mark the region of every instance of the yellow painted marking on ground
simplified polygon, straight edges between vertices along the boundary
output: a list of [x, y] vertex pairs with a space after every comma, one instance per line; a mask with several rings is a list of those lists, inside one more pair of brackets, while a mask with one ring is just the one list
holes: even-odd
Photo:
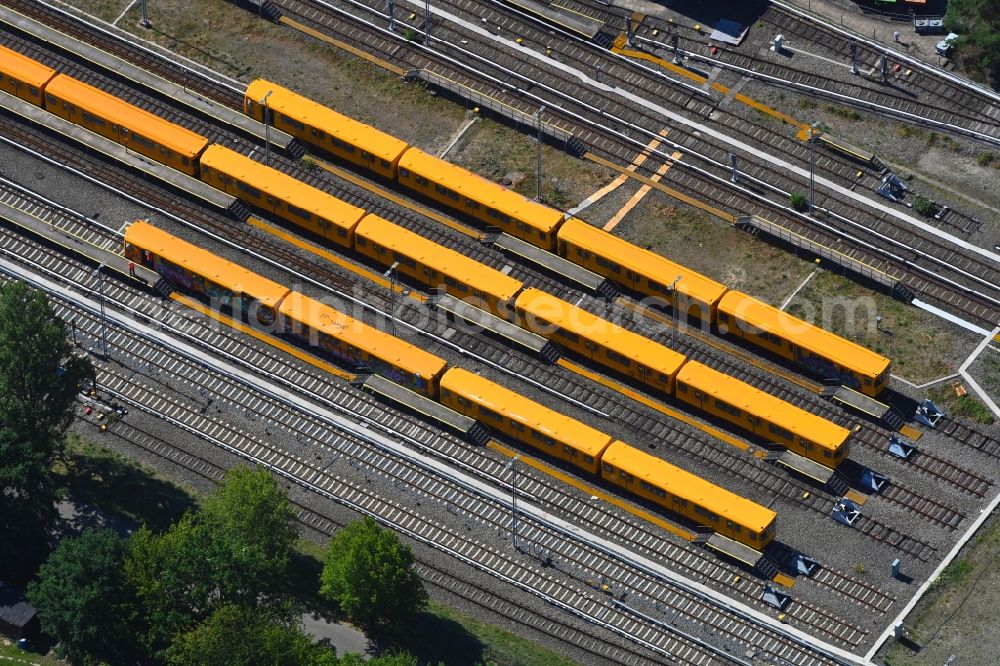
[[909, 425], [905, 424], [900, 427], [899, 431], [902, 435], [915, 442], [921, 438], [923, 434], [923, 432]]
[[[660, 135], [650, 140], [645, 149], [639, 153], [628, 167], [626, 167], [626, 171], [633, 172], [644, 163], [651, 153], [654, 150], [659, 146], [662, 140], [661, 137], [665, 137], [669, 133], [669, 129], [665, 128], [658, 134]], [[627, 181], [628, 177], [627, 173], [620, 173], [615, 179], [586, 198], [582, 204], [591, 205], [619, 187]]]
[[252, 226], [275, 236], [294, 245], [299, 248], [304, 250], [352, 272], [361, 277], [373, 281], [387, 289], [393, 289], [400, 294], [404, 292], [411, 298], [420, 302], [426, 301], [427, 297], [421, 293], [411, 290], [399, 284], [393, 284], [382, 275], [346, 260], [326, 250], [315, 246], [275, 226], [251, 216], [246, 222]]
[[596, 373], [564, 358], [560, 358], [556, 364], [570, 371], [594, 381], [604, 386], [620, 393], [663, 414], [699, 429], [708, 434], [724, 442], [744, 451], [749, 451], [752, 446], [718, 429], [692, 418], [642, 394], [625, 385]]
[[406, 70], [355, 47], [312, 29], [283, 15], [279, 20], [279, 22], [291, 28], [304, 33], [321, 41], [325, 42], [343, 50], [347, 51], [358, 57], [373, 63], [398, 75], [402, 76]]
[[766, 458], [767, 455], [767, 451], [762, 449], [758, 449], [753, 452], [754, 457], [758, 459], [762, 459]]
[[351, 172], [317, 157], [311, 155], [310, 159], [323, 169], [339, 177], [397, 204], [473, 238], [480, 241], [484, 234], [469, 226], [448, 218], [435, 211], [408, 200], [390, 191], [362, 178]]
[[[645, 197], [652, 188], [648, 185], [643, 184], [639, 189], [630, 199], [609, 221], [603, 228], [609, 232], [620, 223], [623, 218]], [[673, 163], [668, 161], [662, 164], [651, 177], [650, 180], [654, 182], [659, 182], [663, 175], [669, 170]], [[682, 153], [676, 151], [671, 154], [672, 160], [678, 160], [682, 157]]]
[[[683, 67], [676, 65], [669, 61], [644, 52], [624, 49], [616, 42], [612, 51], [628, 57], [650, 61], [677, 74], [684, 76], [700, 84], [704, 84], [707, 79]], [[800, 121], [767, 105], [760, 103], [745, 95], [737, 93], [734, 99], [801, 130], [798, 135], [801, 141], [802, 132], [808, 130], [809, 124]], [[728, 94], [731, 89], [715, 81], [710, 85], [712, 89], [724, 95]]]
[[[823, 386], [785, 370], [779, 366], [766, 364], [756, 357], [735, 346], [724, 345], [714, 336], [708, 335], [697, 329], [689, 326], [683, 326], [677, 330], [683, 334], [697, 339], [725, 353], [739, 358], [750, 364], [769, 373], [778, 375], [790, 382], [817, 394], [822, 394]], [[636, 311], [653, 320], [668, 327], [674, 327], [675, 323], [670, 317], [650, 308], [642, 307], [636, 303], [624, 297], [617, 297], [616, 302], [623, 307]]]
[[267, 344], [283, 351], [307, 363], [324, 371], [349, 381], [354, 381], [356, 376], [309, 354], [296, 347], [289, 345], [283, 341], [269, 334], [264, 333], [230, 317], [206, 307], [202, 303], [173, 291], [171, 295], [172, 299], [213, 319], [251, 336]]
[[772, 581], [787, 588], [790, 588], [794, 586], [796, 581], [792, 578], [786, 575], [781, 573], [776, 573], [772, 579]]
[[994, 337], [995, 341], [1000, 342], [1000, 334], [999, 334]]
[[669, 187], [633, 172], [629, 172], [626, 168], [588, 152], [583, 156], [588, 160], [617, 171], [664, 193], [687, 204], [703, 210], [731, 224], [735, 222], [735, 217], [731, 214], [701, 201], [695, 199]]
[[656, 525], [688, 541], [693, 541], [696, 537], [693, 533], [670, 523], [647, 511], [632, 506], [590, 484], [585, 483], [545, 463], [526, 456], [522, 452], [513, 450], [491, 439], [487, 446], [491, 449], [511, 458], [516, 455], [520, 456], [519, 460], [545, 474], [553, 477], [603, 501], [607, 502], [632, 514], [641, 519]]
[[853, 489], [849, 489], [845, 494], [844, 497], [854, 502], [860, 506], [862, 506], [868, 501], [869, 497]]

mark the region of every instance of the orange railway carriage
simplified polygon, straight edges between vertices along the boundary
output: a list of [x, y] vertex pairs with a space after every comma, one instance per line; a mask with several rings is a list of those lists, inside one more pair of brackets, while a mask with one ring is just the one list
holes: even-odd
[[675, 395], [677, 399], [724, 420], [830, 468], [835, 468], [848, 456], [850, 431], [823, 418], [815, 415], [733, 377], [695, 361], [688, 361], [677, 375]]
[[174, 236], [144, 221], [135, 221], [126, 230], [124, 240], [124, 253], [127, 258], [156, 272], [172, 284], [186, 291], [205, 295], [215, 304], [231, 309], [237, 305], [244, 321], [256, 321], [267, 327], [275, 322], [277, 308], [290, 293], [290, 289]]
[[201, 180], [241, 200], [258, 209], [266, 211], [348, 249], [353, 247], [355, 226], [365, 214], [364, 210], [341, 200], [326, 192], [302, 182], [295, 178], [218, 144], [213, 144], [205, 150], [201, 160]]
[[650, 339], [621, 327], [538, 289], [525, 289], [516, 300], [516, 313], [521, 326], [581, 355], [616, 373], [621, 373], [663, 393], [672, 393], [675, 376], [685, 360], [684, 356]]
[[710, 528], [719, 534], [749, 546], [756, 550], [762, 550], [774, 539], [777, 513], [754, 502], [726, 490], [654, 456], [648, 454], [620, 441], [615, 441], [607, 447], [602, 459], [601, 475], [606, 481]]
[[847, 387], [874, 397], [887, 388], [891, 367], [891, 360], [864, 347], [786, 313], [742, 292], [730, 291], [719, 302], [717, 323], [720, 332], [736, 336], [756, 346], [778, 355], [825, 379], [835, 379]]
[[605, 449], [611, 442], [610, 436], [568, 416], [555, 411], [487, 379], [460, 368], [452, 368], [445, 373], [440, 382], [440, 402], [455, 411], [478, 420], [489, 428], [499, 431], [522, 443], [567, 462], [592, 474], [597, 474], [599, 461]]
[[355, 230], [355, 247], [357, 252], [385, 266], [398, 262], [399, 273], [432, 288], [444, 286], [448, 293], [465, 302], [507, 319], [515, 297], [523, 286], [521, 282], [449, 248], [443, 246], [373, 214], [367, 214]]
[[408, 146], [405, 142], [365, 124], [332, 110], [275, 83], [262, 79], [257, 79], [246, 88], [244, 103], [244, 113], [263, 123], [264, 108], [263, 99], [267, 96], [267, 107], [272, 117], [274, 126], [312, 145], [320, 148], [358, 166], [375, 172], [387, 179], [394, 180], [399, 159]]
[[55, 77], [56, 71], [30, 58], [0, 45], [0, 90], [8, 93], [33, 104], [39, 107], [43, 107], [43, 94], [45, 86]]
[[56, 115], [119, 143], [136, 152], [191, 176], [198, 176], [198, 159], [209, 143], [206, 138], [132, 105], [106, 92], [60, 73], [45, 86], [45, 109]]
[[401, 339], [383, 332], [322, 303], [293, 291], [281, 304], [280, 313], [285, 333], [308, 345], [318, 346], [324, 352], [353, 368], [365, 368], [411, 390], [433, 398], [437, 396], [439, 379], [447, 367], [445, 361]]
[[[681, 316], [692, 316], [707, 323], [714, 321], [717, 304], [727, 289], [724, 285], [650, 251], [638, 247], [603, 230], [572, 217], [563, 224], [558, 233], [558, 253], [563, 257], [641, 294], [666, 300], [673, 307], [677, 308], [677, 295], [683, 297]], [[677, 277], [675, 294], [671, 287]]]
[[409, 148], [399, 161], [398, 182], [403, 186], [471, 217], [488, 226], [498, 227], [504, 232], [547, 250], [555, 248], [555, 231], [565, 218], [561, 212], [526, 198], [516, 192], [416, 148]]

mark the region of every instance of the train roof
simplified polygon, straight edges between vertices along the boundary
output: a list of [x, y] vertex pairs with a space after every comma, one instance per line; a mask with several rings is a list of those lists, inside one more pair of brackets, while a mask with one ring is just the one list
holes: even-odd
[[156, 142], [185, 157], [195, 160], [208, 144], [208, 140], [197, 133], [177, 125], [126, 102], [111, 94], [63, 74], [58, 74], [46, 85], [46, 92], [71, 102], [82, 110], [130, 130]]
[[744, 527], [761, 533], [775, 521], [777, 513], [754, 502], [713, 484], [698, 476], [675, 466], [658, 457], [648, 454], [621, 441], [615, 441], [605, 451], [602, 461], [666, 491], [673, 495], [684, 498]]
[[645, 366], [673, 376], [685, 361], [685, 356], [646, 337], [623, 328], [561, 299], [539, 290], [530, 288], [523, 291], [515, 303], [516, 307], [559, 327], [593, 341]]
[[846, 441], [850, 435], [849, 430], [750, 385], [736, 378], [694, 361], [689, 361], [678, 373], [677, 380], [744, 411], [788, 430], [796, 435], [833, 451]]
[[408, 147], [407, 143], [395, 137], [333, 110], [282, 86], [264, 79], [257, 79], [247, 86], [245, 97], [256, 104], [270, 92], [267, 103], [268, 108], [312, 127], [318, 128], [330, 135], [388, 161], [393, 164]]
[[342, 312], [298, 292], [292, 292], [282, 303], [279, 311], [282, 316], [302, 323], [312, 329], [339, 340], [370, 355], [396, 367], [404, 369], [424, 379], [429, 380], [439, 375], [447, 366], [446, 361], [401, 339], [383, 332]]
[[407, 169], [427, 179], [431, 182], [450, 189], [462, 196], [497, 210], [526, 223], [545, 233], [550, 233], [563, 221], [564, 213], [531, 200], [516, 192], [465, 169], [411, 146], [404, 154], [399, 163], [399, 167]]
[[217, 256], [208, 251], [172, 235], [144, 221], [137, 221], [128, 226], [125, 232], [125, 243], [144, 249], [233, 292], [246, 294], [271, 307], [276, 307], [291, 289], [257, 274], [239, 265]]
[[677, 275], [681, 277], [676, 286], [678, 293], [714, 306], [727, 290], [726, 286], [651, 251], [639, 247], [625, 240], [576, 218], [571, 218], [560, 228], [559, 238], [605, 258], [610, 259], [624, 268], [647, 278], [653, 278], [665, 286], [669, 286]]
[[793, 316], [742, 292], [729, 291], [720, 302], [719, 309], [759, 329], [789, 340], [816, 355], [829, 359], [854, 372], [875, 379], [887, 371], [891, 363], [889, 359], [860, 345]]
[[57, 74], [56, 70], [16, 51], [0, 46], [0, 73], [20, 80], [40, 88]]
[[356, 228], [356, 234], [391, 250], [396, 251], [478, 290], [491, 295], [503, 302], [514, 297], [523, 286], [522, 282], [449, 248], [443, 246], [420, 235], [373, 214], [367, 214]]
[[280, 199], [312, 214], [342, 226], [352, 228], [365, 215], [365, 211], [313, 186], [307, 184], [291, 176], [218, 144], [213, 144], [206, 149], [201, 159], [201, 164], [229, 175], [273, 197]]
[[452, 368], [441, 378], [441, 387], [472, 400], [506, 418], [522, 423], [555, 440], [569, 445], [586, 455], [598, 458], [612, 440], [610, 436], [562, 413], [557, 412], [487, 379], [461, 368]]

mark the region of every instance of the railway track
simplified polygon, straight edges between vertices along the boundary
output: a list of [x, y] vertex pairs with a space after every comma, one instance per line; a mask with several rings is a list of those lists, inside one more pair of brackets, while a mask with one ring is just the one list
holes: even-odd
[[[687, 156], [674, 164], [661, 181], [692, 197], [703, 199], [708, 195], [724, 209], [740, 213], [760, 213], [790, 229], [894, 276], [930, 303], [958, 313], [976, 323], [991, 327], [1000, 316], [1000, 295], [991, 274], [996, 270], [971, 252], [957, 261], [955, 248], [938, 248], [939, 242], [885, 213], [876, 214], [859, 205], [828, 213], [827, 218], [806, 223], [806, 216], [797, 216], [770, 201], [768, 192], [786, 202], [788, 190], [802, 187], [770, 163], [750, 160], [741, 171], [741, 183], [753, 182], [762, 192], [733, 187], [729, 180], [729, 145], [712, 144], [710, 151], [703, 146], [712, 142], [675, 125], [666, 144]], [[514, 51], [480, 43], [482, 36], [468, 28], [435, 24], [434, 51], [403, 46], [392, 41], [388, 34], [344, 12], [336, 12], [317, 0], [307, 3], [296, 0], [282, 0], [281, 7], [338, 39], [361, 40], [375, 50], [384, 45], [386, 52], [378, 54], [407, 68], [435, 71], [459, 84], [494, 93], [497, 99], [531, 116], [541, 103], [547, 105], [543, 121], [554, 123], [591, 144], [591, 150], [614, 160], [628, 162], [664, 125], [665, 119], [645, 109], [627, 105], [611, 90], [595, 89], [554, 67], [543, 67], [522, 48]], [[655, 154], [638, 170], [649, 177], [663, 161], [663, 154]], [[351, 6], [377, 17], [382, 9], [352, 1]], [[697, 108], [694, 115], [708, 115], [705, 108]], [[928, 251], [909, 248], [924, 243]], [[374, 31], [380, 38], [368, 39]], [[699, 149], [688, 149], [689, 141]]]
[[[103, 391], [112, 392], [122, 401], [137, 406], [141, 404], [170, 422], [179, 423], [183, 415], [186, 428], [231, 447], [238, 438], [245, 453], [289, 471], [290, 475], [329, 492], [335, 481], [317, 479], [329, 476], [312, 457], [280, 452], [259, 437], [240, 432], [214, 418], [204, 405], [186, 404], [151, 387], [130, 369], [127, 376], [101, 375], [100, 382]], [[384, 453], [359, 440], [307, 449], [322, 457], [334, 456], [355, 459], [355, 464], [399, 480], [398, 488], [413, 488], [411, 476], [422, 473], [411, 464], [386, 458]], [[182, 360], [173, 352], [154, 348], [145, 340], [137, 341], [132, 331], [114, 330], [110, 335], [116, 356], [128, 358], [127, 364], [130, 368], [155, 366], [161, 369], [157, 374], [169, 372], [174, 378], [184, 374], [184, 383], [190, 383], [191, 370], [181, 372]], [[468, 511], [475, 505], [482, 521], [492, 520], [497, 529], [509, 529], [505, 511], [482, 506], [481, 499], [465, 494], [458, 498], [454, 492], [468, 493], [452, 481], [440, 480], [422, 483], [421, 491], [453, 507], [457, 497]], [[242, 404], [242, 409], [248, 418], [267, 418], [273, 428], [295, 428], [300, 437], [320, 431], [325, 438], [334, 437], [329, 429], [290, 426], [295, 420], [282, 423], [282, 407], [259, 395]], [[100, 325], [98, 317], [93, 313], [76, 310], [72, 314], [84, 335], [96, 335]], [[689, 654], [691, 650], [701, 650], [700, 645], [686, 646], [656, 634], [660, 646], [669, 645], [671, 654]], [[535, 590], [564, 589], [548, 577], [541, 580], [520, 581], [526, 588]], [[234, 403], [242, 401], [243, 396], [237, 397], [235, 388], [219, 392]], [[577, 599], [581, 592], [564, 590], [562, 599]], [[603, 623], [615, 621], [614, 614], [602, 609]], [[471, 542], [469, 552], [481, 553], [484, 545]], [[232, 383], [232, 377], [216, 377], [206, 381]], [[596, 566], [596, 562], [579, 558], [579, 566]], [[645, 631], [643, 644], [650, 645], [652, 633]], [[67, 316], [69, 306], [59, 305], [60, 315]], [[789, 648], [773, 642], [775, 649], [787, 652]], [[196, 373], [201, 376], [207, 374], [202, 366]], [[497, 553], [490, 553], [491, 559], [504, 557]], [[436, 524], [433, 529], [439, 533], [444, 527]], [[831, 621], [829, 615], [821, 615], [826, 623]], [[634, 627], [634, 620], [626, 626]], [[687, 603], [684, 610], [691, 611]]]

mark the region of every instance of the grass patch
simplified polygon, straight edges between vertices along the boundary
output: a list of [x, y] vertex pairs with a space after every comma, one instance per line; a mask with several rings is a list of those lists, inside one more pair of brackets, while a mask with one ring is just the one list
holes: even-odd
[[540, 647], [526, 639], [445, 606], [432, 602], [419, 624], [428, 623], [420, 628], [421, 640], [405, 647], [421, 657], [421, 663], [472, 664], [487, 664], [491, 666], [575, 666], [577, 662]]
[[992, 152], [987, 151], [980, 154], [977, 158], [977, 164], [982, 167], [986, 167], [994, 162], [995, 156]]
[[964, 417], [978, 422], [985, 425], [990, 425], [994, 423], [995, 419], [992, 413], [981, 400], [968, 393], [962, 396], [958, 396], [950, 384], [933, 388], [929, 392], [930, 398], [947, 413], [952, 416]]
[[826, 105], [825, 110], [834, 115], [846, 120], [857, 121], [861, 119], [862, 117], [856, 110], [848, 108], [832, 105]]
[[[975, 343], [975, 336], [953, 326], [946, 326], [935, 316], [864, 286], [829, 269], [820, 273], [800, 291], [787, 309], [789, 313], [811, 322], [890, 358], [894, 366], [893, 372], [915, 383], [930, 381], [952, 373]], [[876, 326], [875, 316], [882, 316], [881, 324]]]
[[155, 472], [126, 457], [83, 439], [73, 432], [69, 434], [64, 458], [54, 466], [54, 471], [66, 487], [69, 495], [76, 500], [98, 508], [105, 512], [113, 513], [139, 524], [145, 524], [157, 531], [164, 529], [195, 505], [197, 499], [191, 492], [160, 476]]
[[4, 639], [0, 641], [0, 664], [16, 666], [66, 666], [68, 662], [60, 660], [46, 654], [41, 654], [32, 650], [26, 651], [21, 651]]
[[944, 569], [932, 584], [932, 588], [937, 588], [956, 584], [960, 582], [968, 576], [972, 569], [971, 563], [964, 559], [954, 561]]

